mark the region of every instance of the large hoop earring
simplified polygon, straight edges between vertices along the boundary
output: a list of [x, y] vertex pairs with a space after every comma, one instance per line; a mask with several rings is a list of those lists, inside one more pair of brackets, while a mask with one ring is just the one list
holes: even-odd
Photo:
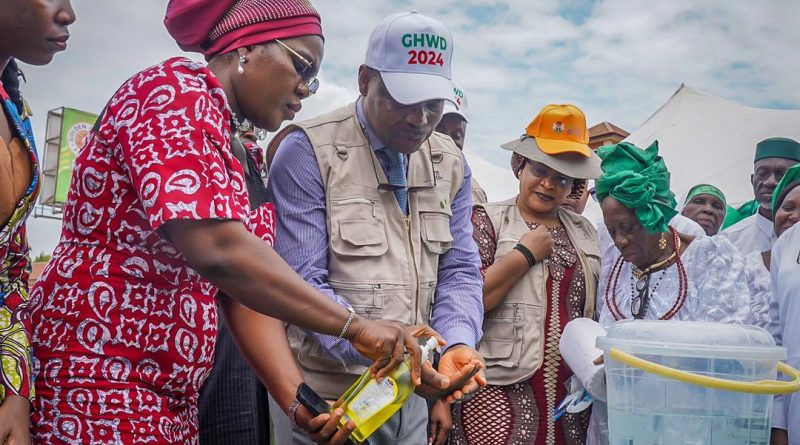
[[238, 62], [237, 72], [240, 74], [244, 74], [244, 64], [246, 61], [246, 59], [244, 55], [239, 55]]

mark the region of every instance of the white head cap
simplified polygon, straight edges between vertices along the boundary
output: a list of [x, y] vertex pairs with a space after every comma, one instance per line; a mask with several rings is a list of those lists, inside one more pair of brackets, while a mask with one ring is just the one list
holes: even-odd
[[467, 99], [466, 95], [459, 85], [453, 83], [453, 88], [454, 98], [453, 102], [445, 102], [444, 107], [443, 115], [450, 114], [450, 113], [460, 115], [468, 124], [467, 109]]
[[451, 63], [453, 47], [452, 34], [441, 22], [412, 11], [388, 16], [374, 29], [370, 37], [366, 54], [365, 64], [381, 73], [382, 80], [393, 99], [402, 104], [412, 104], [437, 99], [453, 101], [453, 86], [451, 80]]

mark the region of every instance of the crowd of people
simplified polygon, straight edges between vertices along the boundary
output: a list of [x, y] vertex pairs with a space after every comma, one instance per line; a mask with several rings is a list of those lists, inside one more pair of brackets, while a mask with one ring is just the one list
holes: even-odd
[[[183, 50], [203, 54], [206, 64], [176, 56], [132, 75], [110, 98], [75, 161], [59, 243], [37, 283], [28, 290], [30, 262], [25, 223], [38, 196], [40, 168], [17, 61], [44, 66], [65, 46], [75, 14], [68, 0], [10, 0], [0, 11], [0, 45], [2, 112], [0, 142], [0, 444], [72, 444], [198, 443], [209, 444], [344, 444], [356, 425], [342, 421], [342, 407], [316, 416], [295, 398], [302, 382], [332, 403], [366, 371], [381, 379], [410, 355], [415, 394], [369, 438], [372, 444], [568, 445], [608, 443], [607, 413], [601, 401], [581, 412], [555, 415], [572, 373], [558, 351], [565, 324], [585, 316], [607, 327], [623, 319], [691, 320], [764, 326], [789, 351], [789, 364], [800, 367], [800, 303], [800, 143], [779, 134], [754, 144], [753, 201], [734, 209], [717, 186], [698, 183], [679, 206], [657, 141], [644, 148], [626, 142], [590, 149], [585, 115], [576, 105], [549, 105], [540, 110], [520, 135], [500, 147], [510, 151], [510, 172], [520, 181], [518, 195], [489, 203], [462, 154], [469, 120], [465, 92], [452, 81], [451, 64], [457, 43], [444, 23], [416, 12], [395, 13], [376, 24], [356, 78], [360, 94], [353, 103], [278, 131], [263, 151], [258, 135], [293, 120], [303, 100], [317, 92], [325, 42], [320, 16], [308, 0], [170, 0], [164, 26]], [[800, 399], [782, 395], [774, 400], [772, 444], [800, 444]], [[442, 347], [431, 363], [421, 356], [419, 342], [434, 335]], [[603, 219], [593, 222], [582, 215], [589, 198], [600, 203]]]

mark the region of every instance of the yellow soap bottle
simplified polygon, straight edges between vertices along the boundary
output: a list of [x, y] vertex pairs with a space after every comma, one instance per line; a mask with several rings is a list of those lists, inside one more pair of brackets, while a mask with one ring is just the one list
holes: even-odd
[[[406, 356], [403, 363], [399, 365], [380, 382], [371, 377], [369, 369], [348, 389], [334, 405], [334, 407], [345, 405], [345, 411], [339, 423], [341, 429], [348, 421], [352, 421], [356, 427], [350, 436], [359, 442], [363, 442], [401, 408], [414, 390], [415, 386], [411, 378], [411, 356]], [[436, 338], [432, 337], [421, 347], [423, 360], [427, 360], [430, 352], [436, 349], [438, 345]]]

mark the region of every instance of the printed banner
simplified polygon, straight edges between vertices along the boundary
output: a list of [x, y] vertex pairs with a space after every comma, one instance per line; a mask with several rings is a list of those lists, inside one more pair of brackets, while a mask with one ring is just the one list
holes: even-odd
[[58, 162], [58, 168], [56, 181], [55, 200], [56, 203], [64, 203], [70, 183], [75, 158], [77, 154], [83, 146], [98, 116], [93, 114], [69, 108], [64, 108], [61, 126], [61, 135]]

